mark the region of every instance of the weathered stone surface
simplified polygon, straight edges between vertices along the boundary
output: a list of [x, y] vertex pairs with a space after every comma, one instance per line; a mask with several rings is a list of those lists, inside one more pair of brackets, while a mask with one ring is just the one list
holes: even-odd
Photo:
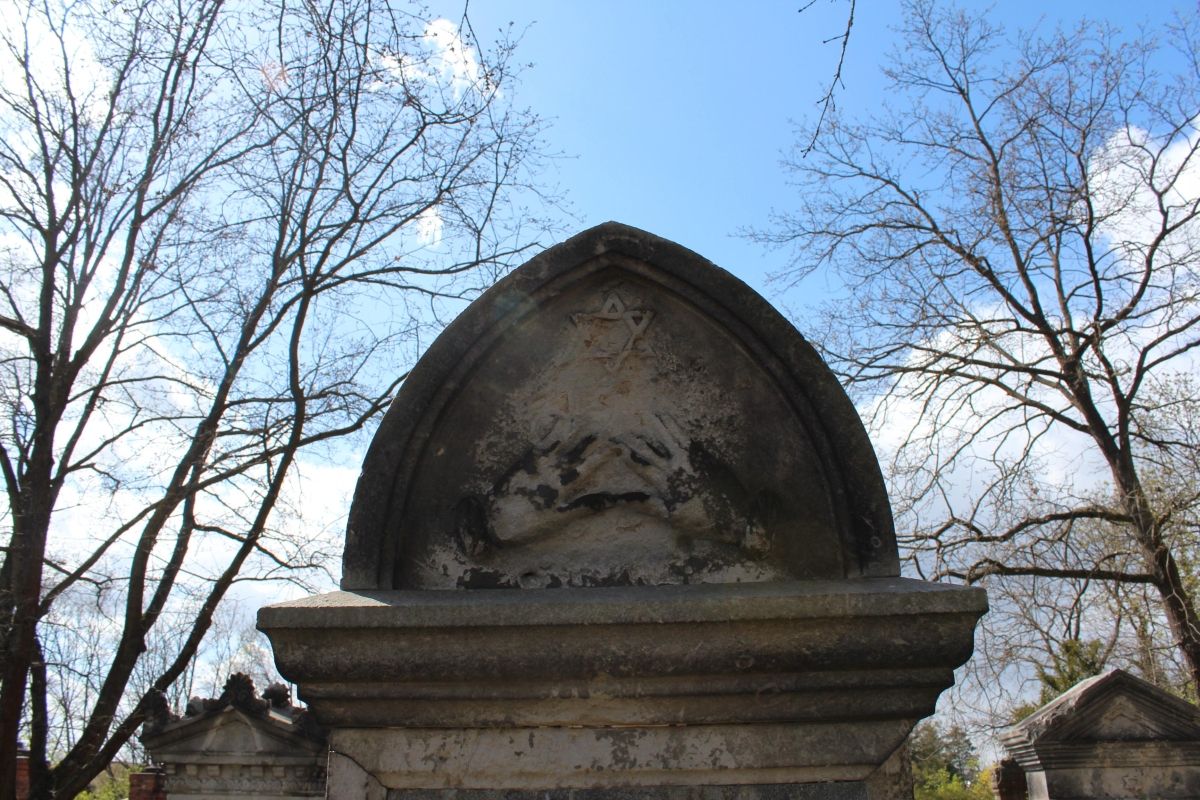
[[186, 717], [172, 719], [160, 717], [149, 722], [141, 740], [154, 763], [162, 766], [167, 793], [175, 800], [198, 800], [226, 796], [285, 798], [294, 800], [324, 796], [327, 746], [325, 735], [307, 717], [307, 711], [288, 704], [286, 696], [268, 690], [269, 699], [258, 697], [251, 682], [244, 675], [233, 675], [219, 698], [204, 700], [193, 698]]
[[638, 787], [617, 787], [602, 789], [564, 789], [534, 792], [518, 790], [407, 790], [395, 794], [409, 800], [868, 800], [864, 788], [855, 784], [830, 782], [814, 784], [767, 784], [736, 786], [711, 786], [689, 787], [678, 786]]
[[878, 467], [855, 411], [829, 370], [789, 323], [740, 281], [684, 248], [632, 228], [609, 222], [551, 249], [498, 283], [449, 326], [408, 378], [372, 443], [350, 514], [342, 588], [528, 588], [750, 581], [899, 575], [890, 512]]
[[388, 788], [584, 788], [607, 784], [625, 786], [790, 783], [864, 780], [875, 768], [878, 751], [885, 741], [892, 744], [906, 735], [911, 725], [897, 719], [888, 725], [818, 724], [804, 727], [793, 724], [653, 726], [613, 728], [580, 727], [440, 728], [338, 729], [330, 743], [335, 752], [347, 753]]
[[[938, 694], [952, 682], [952, 669], [969, 655], [972, 628], [986, 603], [982, 592], [896, 578], [647, 587], [618, 587], [530, 592], [454, 591], [343, 592], [264, 608], [259, 623], [271, 635], [280, 671], [296, 682], [322, 722], [335, 728], [330, 747], [343, 757], [330, 779], [358, 787], [368, 775], [390, 790], [418, 788], [541, 789], [565, 787], [838, 783], [843, 789], [867, 781], [902, 742], [916, 720], [932, 712]], [[899, 797], [892, 784], [877, 779], [874, 797]]]
[[1132, 800], [1136, 798], [1179, 799], [1200, 797], [1200, 709], [1130, 674], [1118, 669], [1083, 681], [1001, 735], [1001, 743], [1025, 772], [1030, 800]]
[[1003, 758], [994, 765], [991, 781], [991, 787], [996, 800], [1028, 800], [1028, 785], [1025, 773], [1018, 763], [1010, 758]]
[[769, 800], [782, 797], [901, 800], [912, 788], [897, 752], [916, 720], [928, 714], [971, 650], [973, 626], [987, 607], [983, 591], [900, 579], [891, 516], [879, 469], [858, 417], [835, 378], [791, 325], [743, 284], [690, 251], [632, 228], [609, 223], [581, 234], [518, 269], [468, 308], [432, 346], [408, 378], [371, 445], [350, 513], [341, 592], [263, 608], [258, 624], [271, 638], [279, 668], [332, 733], [328, 797], [491, 800], [495, 798]]
[[973, 624], [986, 607], [983, 592], [901, 579], [858, 580], [560, 590], [549, 592], [416, 592], [336, 593], [261, 609], [259, 622], [270, 634], [281, 673], [300, 685], [302, 694], [324, 725], [384, 726], [397, 719], [413, 727], [545, 725], [714, 724], [730, 722], [821, 721], [869, 718], [917, 719], [931, 712], [937, 695], [952, 682], [952, 668], [969, 657]]
[[[377, 795], [379, 800], [877, 800], [861, 782], [823, 782], [825, 783], [694, 786], [614, 787], [582, 789], [571, 788], [543, 790], [491, 789], [413, 789], [395, 790]], [[365, 800], [376, 800], [376, 796], [358, 795]]]
[[911, 753], [906, 740], [865, 780], [864, 787], [870, 800], [913, 800], [913, 781]]

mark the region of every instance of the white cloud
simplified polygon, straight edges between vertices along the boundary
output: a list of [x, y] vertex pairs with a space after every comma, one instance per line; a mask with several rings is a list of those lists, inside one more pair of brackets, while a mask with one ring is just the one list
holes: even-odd
[[[937, 489], [910, 511], [927, 524], [939, 524], [948, 512], [964, 517], [1003, 469], [1024, 461], [1030, 479], [1065, 496], [1082, 497], [1103, 489], [1109, 478], [1108, 468], [1086, 435], [1057, 424], [1044, 431], [1035, 424], [1025, 426], [1025, 412], [1009, 394], [994, 386], [967, 378], [944, 380], [932, 398], [923, 389], [929, 377], [913, 372], [901, 377], [890, 393], [873, 399], [860, 409], [870, 437], [887, 475], [896, 502], [919, 486], [934, 484]], [[1044, 345], [1035, 338], [1010, 336], [1001, 344], [1012, 353], [1024, 350], [1029, 358]], [[1066, 406], [1062, 396], [1047, 388], [1029, 388], [1032, 399], [1059, 407]], [[928, 345], [951, 352], [958, 346], [950, 334], [943, 334]], [[916, 518], [900, 519], [902, 526], [912, 531]], [[988, 309], [975, 308], [977, 318], [989, 319]], [[922, 356], [912, 354], [909, 365], [918, 366]]]
[[[1089, 160], [1090, 188], [1101, 234], [1121, 256], [1136, 264], [1143, 258], [1164, 227], [1192, 214], [1200, 192], [1200, 129], [1194, 125], [1172, 141], [1157, 141], [1147, 130], [1132, 126], [1111, 137]], [[1173, 263], [1183, 269], [1189, 282], [1194, 283], [1200, 267], [1200, 221], [1193, 219], [1166, 237], [1156, 258], [1159, 263]]]
[[428, 23], [424, 29], [422, 40], [413, 52], [377, 52], [374, 57], [385, 72], [413, 91], [432, 89], [446, 93], [456, 102], [469, 92], [485, 93], [494, 90], [474, 48], [463, 40], [456, 25], [447, 19], [439, 18]]
[[[1170, 224], [1190, 216], [1200, 195], [1199, 129], [1191, 128], [1171, 141], [1155, 140], [1147, 131], [1132, 127], [1113, 136], [1089, 160], [1090, 191], [1099, 220], [1097, 243], [1110, 249], [1100, 262], [1106, 290], [1104, 315], [1111, 315], [1130, 296], [1139, 277], [1138, 265], [1155, 243], [1155, 267], [1161, 271], [1141, 305], [1142, 310], [1105, 334], [1105, 355], [1119, 369], [1125, 369], [1126, 390], [1133, 376], [1128, 371], [1143, 350], [1153, 345], [1159, 353], [1200, 337], [1200, 331], [1190, 330], [1154, 344], [1184, 314], [1195, 314], [1200, 289], [1200, 225], [1194, 218], [1159, 241], [1163, 226], [1162, 199]], [[960, 513], [996, 475], [996, 464], [1010, 464], [1027, 449], [1033, 488], [1079, 498], [1102, 491], [1110, 482], [1109, 468], [1091, 437], [1055, 423], [1042, 432], [1035, 425], [1025, 426], [1012, 398], [998, 388], [965, 379], [943, 379], [932, 398], [924, 390], [929, 376], [910, 372], [884, 397], [875, 398], [861, 409], [883, 464], [893, 464], [893, 487], [906, 478], [917, 480], [931, 476], [913, 470], [961, 447], [953, 467], [937, 477], [938, 493], [929, 496], [924, 510], [932, 516], [949, 505]], [[1056, 363], [1042, 338], [1025, 333], [996, 333], [984, 339], [1025, 363]], [[1089, 273], [1080, 271], [1075, 328], [1086, 328], [1088, 315], [1094, 313]], [[1033, 398], [1079, 419], [1063, 395], [1048, 387], [1032, 385], [1026, 389]], [[926, 343], [929, 350], [951, 352], [980, 345], [978, 338], [960, 342], [953, 332], [944, 332]], [[1004, 307], [975, 304], [959, 310], [963, 319], [1004, 320], [1012, 316]], [[1190, 350], [1156, 368], [1162, 373], [1196, 372], [1200, 364]], [[1099, 392], [1093, 398], [1115, 428], [1116, 411], [1111, 397]], [[919, 367], [924, 355], [912, 354], [909, 367]], [[1000, 322], [996, 331], [1011, 331], [1011, 325]], [[981, 368], [980, 375], [995, 377], [990, 371]]]
[[444, 222], [436, 206], [431, 206], [421, 213], [416, 220], [417, 239], [423, 247], [436, 247], [441, 243], [443, 236]]
[[0, 91], [23, 98], [27, 91], [25, 83], [27, 77], [47, 99], [66, 99], [68, 85], [73, 100], [83, 112], [100, 118], [107, 108], [109, 74], [99, 61], [88, 37], [75, 28], [75, 17], [51, 4], [49, 13], [59, 16], [59, 24], [52, 28], [38, 4], [8, 4], [0, 18], [0, 41], [5, 49], [29, 53], [26, 70], [0, 69]]
[[488, 88], [485, 74], [482, 70], [474, 49], [463, 41], [455, 24], [444, 18], [439, 18], [429, 22], [424, 31], [425, 39], [434, 46], [435, 57], [431, 62], [442, 81], [448, 81], [457, 99], [468, 91], [484, 91]]

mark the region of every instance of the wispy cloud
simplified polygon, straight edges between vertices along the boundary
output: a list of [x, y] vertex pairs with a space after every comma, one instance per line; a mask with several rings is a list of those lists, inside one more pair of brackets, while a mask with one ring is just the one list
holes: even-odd
[[444, 221], [436, 206], [431, 206], [421, 213], [416, 220], [417, 237], [420, 244], [425, 247], [437, 247], [441, 242], [443, 237]]
[[1161, 248], [1155, 257], [1159, 263], [1177, 265], [1191, 272], [1193, 279], [1200, 270], [1200, 220], [1194, 219], [1181, 227], [1164, 234], [1164, 225], [1186, 216], [1200, 199], [1200, 130], [1194, 121], [1189, 131], [1169, 142], [1155, 141], [1147, 130], [1131, 126], [1113, 135], [1089, 160], [1090, 194], [1101, 234], [1121, 256], [1136, 263], [1142, 261], [1152, 245]]
[[442, 81], [448, 82], [456, 98], [460, 97], [468, 91], [485, 91], [488, 87], [486, 77], [477, 58], [475, 49], [464, 42], [456, 25], [447, 19], [441, 18], [432, 21], [427, 25], [424, 33], [426, 39], [433, 47], [435, 56], [430, 63]]
[[478, 57], [476, 49], [463, 39], [456, 24], [444, 18], [439, 18], [428, 23], [424, 30], [420, 47], [406, 53], [378, 52], [375, 58], [385, 74], [392, 76], [382, 82], [386, 84], [394, 80], [408, 87], [412, 92], [430, 88], [442, 92], [458, 101], [470, 92], [481, 93], [495, 90]]

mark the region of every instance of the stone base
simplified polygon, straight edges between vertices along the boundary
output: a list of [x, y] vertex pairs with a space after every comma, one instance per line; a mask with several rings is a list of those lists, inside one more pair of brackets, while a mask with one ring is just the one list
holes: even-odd
[[526, 591], [438, 591], [342, 592], [261, 609], [258, 624], [271, 638], [281, 674], [294, 682], [320, 722], [331, 729], [330, 798], [452, 795], [523, 798], [526, 793], [614, 791], [622, 798], [671, 788], [671, 797], [773, 797], [786, 786], [790, 797], [890, 798], [877, 775], [919, 719], [932, 713], [937, 697], [953, 680], [953, 669], [970, 655], [973, 625], [987, 606], [983, 591], [888, 578], [821, 581]]
[[[685, 787], [669, 786], [542, 790], [394, 790], [380, 796], [384, 800], [876, 800], [863, 782], [831, 782], [812, 784], [762, 784], [758, 785]], [[341, 800], [341, 796], [330, 795], [331, 800]]]
[[643, 786], [677, 785], [681, 786], [774, 784], [864, 780], [878, 767], [878, 752], [886, 753], [908, 734], [911, 725], [907, 721], [864, 721], [809, 725], [784, 724], [675, 726], [603, 728], [374, 729], [338, 729], [331, 735], [331, 751], [346, 754], [388, 788], [507, 789], [586, 788], [602, 785]]
[[330, 752], [328, 794], [329, 800], [912, 800], [912, 780], [907, 746], [902, 746], [864, 781], [832, 781], [812, 783], [778, 783], [688, 786], [667, 785], [542, 789], [449, 788], [437, 789], [387, 789], [372, 775], [351, 759], [336, 752]]
[[491, 790], [396, 790], [387, 794], [387, 800], [874, 800], [864, 782], [830, 782], [813, 784], [761, 784], [757, 785], [688, 787], [668, 786], [546, 790], [539, 791]]
[[1028, 800], [1143, 800], [1148, 797], [1157, 800], [1194, 800], [1200, 796], [1200, 768], [1189, 766], [1154, 764], [1111, 768], [1099, 763], [1092, 766], [1069, 769], [1056, 769], [1050, 772], [1032, 771], [1027, 773]]

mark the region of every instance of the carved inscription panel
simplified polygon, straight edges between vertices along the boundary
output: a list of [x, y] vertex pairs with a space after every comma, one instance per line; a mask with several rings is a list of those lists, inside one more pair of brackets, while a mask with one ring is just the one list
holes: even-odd
[[507, 588], [780, 580], [788, 577], [841, 576], [842, 558], [826, 484], [805, 429], [766, 368], [755, 361], [732, 333], [667, 288], [625, 270], [609, 269], [576, 284], [518, 322], [467, 373], [431, 435], [409, 491], [394, 585], [410, 588]]

